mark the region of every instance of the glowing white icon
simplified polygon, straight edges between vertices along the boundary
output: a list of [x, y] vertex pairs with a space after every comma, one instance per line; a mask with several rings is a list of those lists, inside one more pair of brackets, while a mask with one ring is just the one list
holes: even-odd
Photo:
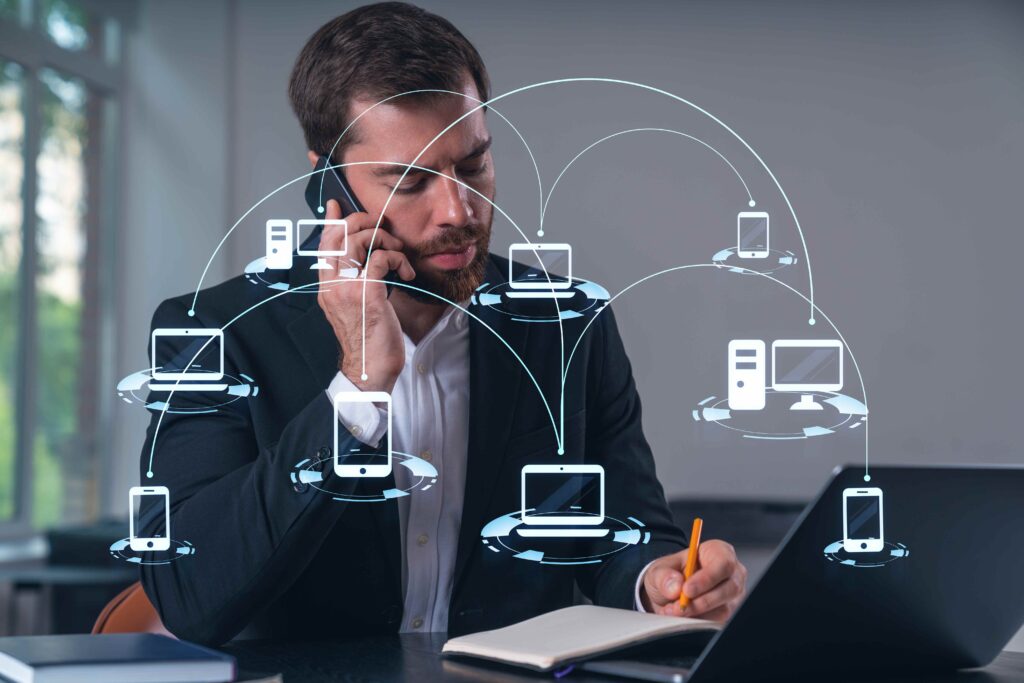
[[147, 387], [152, 391], [224, 391], [228, 385], [219, 381], [224, 378], [224, 338], [222, 329], [212, 328], [158, 328], [153, 330], [151, 337], [151, 379]]
[[[326, 259], [330, 257], [341, 257], [346, 255], [348, 244], [347, 221], [338, 219], [302, 219], [297, 222], [295, 242], [299, 245], [296, 253], [301, 256], [313, 256], [317, 258], [316, 262], [309, 267], [313, 270], [329, 269], [333, 268]], [[312, 231], [319, 227], [323, 230], [332, 229], [338, 229], [343, 230], [343, 239], [341, 248], [336, 250], [320, 250], [319, 243], [313, 248], [304, 248], [304, 244]], [[321, 233], [321, 243], [324, 235]]]
[[[161, 485], [153, 487], [132, 487], [129, 493], [130, 535], [130, 549], [137, 552], [154, 551], [167, 551], [170, 546], [169, 490]], [[155, 535], [139, 535], [143, 524], [142, 515], [153, 516], [153, 509], [158, 514], [161, 509], [164, 517], [163, 530], [155, 531]]]
[[752, 258], [756, 259], [765, 258], [769, 255], [769, 214], [765, 212], [740, 212], [737, 217], [737, 253], [740, 258]]
[[[841, 390], [843, 385], [843, 344], [837, 340], [777, 340], [772, 343], [772, 388], [778, 392], [811, 392], [818, 391], [835, 392]], [[814, 400], [813, 393], [804, 393], [799, 401], [791, 406], [791, 410], [822, 410], [823, 406]]]
[[266, 225], [266, 268], [274, 270], [287, 270], [292, 268], [294, 244], [292, 226], [292, 221], [284, 219], [285, 220], [267, 220]]
[[[511, 298], [569, 298], [575, 296], [575, 292], [571, 290], [572, 280], [572, 252], [571, 245], [563, 243], [512, 243], [509, 248], [509, 291], [505, 294]], [[525, 270], [518, 274], [514, 274], [513, 269], [517, 261], [527, 266]]]
[[884, 547], [884, 527], [883, 494], [882, 489], [875, 487], [867, 488], [848, 488], [843, 491], [843, 548], [848, 553], [881, 552]]
[[[333, 447], [335, 472], [339, 477], [370, 478], [388, 477], [392, 470], [392, 437], [391, 396], [386, 392], [351, 392], [337, 392], [333, 401], [335, 413]], [[341, 426], [355, 439], [340, 439]]]
[[517, 534], [526, 537], [602, 537], [608, 534], [608, 528], [598, 528], [605, 520], [604, 468], [599, 465], [569, 464], [565, 465], [525, 465], [521, 471], [521, 520], [525, 526], [517, 527]]
[[766, 395], [766, 367], [766, 346], [763, 340], [731, 340], [728, 346], [728, 405], [731, 410], [760, 410], [765, 407]]

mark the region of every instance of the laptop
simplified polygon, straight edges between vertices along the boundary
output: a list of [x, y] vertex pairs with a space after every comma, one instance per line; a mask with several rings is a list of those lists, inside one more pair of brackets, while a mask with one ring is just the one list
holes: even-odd
[[[727, 626], [714, 637], [696, 660], [595, 661], [604, 671], [627, 675], [636, 663], [651, 680], [704, 682], [774, 680], [826, 680], [855, 676], [892, 678], [986, 666], [1024, 624], [1024, 466], [871, 467], [871, 482], [864, 482], [864, 466], [849, 466], [839, 470], [803, 514], [777, 550], [769, 566]], [[843, 548], [850, 532], [881, 536], [885, 550], [865, 553], [857, 542]], [[872, 502], [865, 502], [867, 488], [884, 491]]]
[[[509, 289], [505, 294], [510, 298], [530, 299], [551, 298], [570, 298], [576, 295], [571, 288], [571, 245], [563, 243], [512, 243], [509, 248]], [[532, 264], [516, 276], [512, 271], [518, 258], [521, 263]], [[558, 274], [564, 271], [564, 275]]]
[[222, 382], [224, 365], [223, 331], [219, 329], [181, 328], [159, 328], [152, 331], [151, 340], [151, 377], [148, 387], [151, 391], [163, 392], [206, 391], [225, 391], [228, 385]]
[[525, 465], [521, 472], [521, 524], [515, 530], [522, 537], [563, 538], [598, 538], [608, 535], [609, 529], [601, 526], [604, 522], [604, 469], [601, 465], [569, 464], [565, 465]]

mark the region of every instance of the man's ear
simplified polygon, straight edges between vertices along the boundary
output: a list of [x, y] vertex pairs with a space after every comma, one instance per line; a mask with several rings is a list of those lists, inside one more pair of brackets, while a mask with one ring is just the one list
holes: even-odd
[[311, 150], [307, 150], [307, 157], [311, 164], [311, 166], [315, 168], [317, 162], [320, 156], [315, 152]]

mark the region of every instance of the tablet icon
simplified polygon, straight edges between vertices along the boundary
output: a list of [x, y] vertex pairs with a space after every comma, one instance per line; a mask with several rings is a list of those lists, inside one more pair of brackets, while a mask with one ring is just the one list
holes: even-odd
[[521, 471], [521, 520], [524, 524], [517, 528], [517, 534], [526, 537], [604, 537], [609, 529], [601, 527], [605, 520], [604, 468], [599, 465], [571, 464], [567, 465], [525, 465]]
[[[374, 392], [346, 391], [336, 393], [333, 403], [335, 412], [333, 445], [335, 474], [340, 477], [353, 478], [378, 478], [390, 476], [392, 469], [392, 440], [391, 395], [386, 392]], [[356, 439], [341, 439], [341, 429], [345, 430]]]

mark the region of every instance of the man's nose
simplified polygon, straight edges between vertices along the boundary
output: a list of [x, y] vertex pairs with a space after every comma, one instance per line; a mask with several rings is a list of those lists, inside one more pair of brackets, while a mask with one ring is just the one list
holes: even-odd
[[458, 183], [447, 179], [443, 179], [439, 184], [441, 194], [439, 224], [445, 227], [462, 227], [468, 225], [474, 216], [469, 199], [469, 190]]

